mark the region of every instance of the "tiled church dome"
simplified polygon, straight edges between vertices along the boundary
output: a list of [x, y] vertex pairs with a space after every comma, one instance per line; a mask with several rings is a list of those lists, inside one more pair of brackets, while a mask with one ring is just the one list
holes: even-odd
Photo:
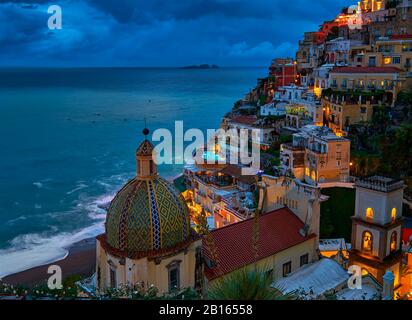
[[152, 161], [152, 153], [153, 147], [149, 141], [145, 140], [140, 146], [136, 153], [139, 167], [149, 168], [150, 172], [141, 173], [142, 169], [137, 170], [143, 175], [136, 177], [130, 181], [117, 193], [110, 206], [106, 221], [106, 235], [107, 243], [113, 248], [121, 251], [130, 257], [136, 253], [168, 249], [186, 241], [190, 238], [190, 220], [187, 206], [183, 198], [169, 182], [157, 175], [155, 164], [151, 162], [149, 166], [142, 162]]

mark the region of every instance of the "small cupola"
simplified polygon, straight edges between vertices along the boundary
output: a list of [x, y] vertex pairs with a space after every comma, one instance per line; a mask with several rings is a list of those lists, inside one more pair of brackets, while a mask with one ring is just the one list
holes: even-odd
[[142, 131], [146, 138], [140, 145], [136, 152], [137, 177], [139, 179], [151, 179], [157, 175], [157, 166], [155, 162], [154, 146], [147, 138], [150, 131], [146, 128]]

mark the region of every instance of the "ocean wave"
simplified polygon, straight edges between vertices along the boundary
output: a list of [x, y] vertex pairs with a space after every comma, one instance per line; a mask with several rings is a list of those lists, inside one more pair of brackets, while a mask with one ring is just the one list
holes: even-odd
[[26, 220], [27, 218], [27, 217], [23, 215], [21, 216], [20, 216], [16, 218], [10, 220], [6, 222], [6, 225], [14, 225], [16, 222]]
[[45, 185], [45, 183], [52, 181], [52, 179], [48, 178], [44, 179], [41, 179], [43, 180], [33, 182], [33, 185], [39, 189], [45, 189], [45, 188], [47, 189]]
[[65, 193], [68, 195], [72, 194], [77, 191], [79, 191], [88, 187], [89, 186], [83, 183], [79, 183], [75, 188]]
[[[76, 206], [65, 212], [54, 212], [46, 214], [52, 217], [61, 216], [66, 212], [70, 217], [75, 213], [83, 212], [91, 220], [89, 225], [84, 228], [76, 230], [72, 232], [59, 232], [59, 227], [53, 226], [48, 232], [42, 233], [32, 233], [20, 235], [10, 241], [8, 248], [0, 250], [0, 278], [38, 266], [54, 262], [63, 259], [68, 255], [69, 249], [72, 245], [82, 240], [96, 236], [104, 231], [104, 222], [106, 218], [107, 209], [115, 195], [117, 190], [125, 183], [127, 175], [116, 175], [100, 181], [104, 185], [107, 192], [100, 196], [94, 197], [80, 197], [77, 202]], [[8, 222], [9, 225], [25, 219], [26, 217], [22, 216]], [[84, 184], [84, 181], [79, 181], [77, 188]]]
[[33, 182], [33, 185], [40, 189], [42, 189], [44, 185], [42, 184], [44, 183], [38, 182]]
[[85, 209], [86, 209], [88, 213], [88, 217], [94, 220], [103, 220], [106, 218], [107, 210], [109, 206], [115, 195], [115, 193], [110, 193], [112, 194], [105, 195], [98, 198], [91, 202], [86, 203], [85, 205]]
[[104, 223], [101, 221], [90, 226], [72, 233], [62, 233], [50, 236], [46, 234], [40, 234], [36, 233], [17, 236], [10, 243], [11, 246], [7, 249], [0, 250], [0, 279], [8, 275], [30, 269], [30, 268], [54, 262], [65, 258], [68, 254], [70, 246], [82, 240], [96, 236], [104, 231]]

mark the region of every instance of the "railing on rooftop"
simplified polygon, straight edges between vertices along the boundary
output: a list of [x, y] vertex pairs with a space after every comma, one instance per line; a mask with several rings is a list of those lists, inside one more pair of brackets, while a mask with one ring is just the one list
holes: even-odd
[[373, 178], [368, 178], [360, 179], [356, 180], [355, 185], [361, 187], [379, 191], [386, 192], [390, 192], [404, 187], [404, 182], [401, 180], [394, 180], [386, 181], [372, 177]]

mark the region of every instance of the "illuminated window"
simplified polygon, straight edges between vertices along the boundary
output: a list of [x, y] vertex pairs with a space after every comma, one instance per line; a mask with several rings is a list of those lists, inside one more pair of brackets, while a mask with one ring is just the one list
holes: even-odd
[[371, 208], [367, 208], [366, 211], [366, 218], [369, 219], [373, 219], [374, 215], [373, 209]]
[[377, 4], [377, 11], [380, 11], [382, 7], [382, 5], [379, 1]]
[[363, 268], [362, 269], [362, 276], [366, 276], [370, 273], [369, 272], [367, 269]]
[[396, 213], [396, 208], [393, 208], [391, 212], [391, 217], [394, 222], [396, 219], [397, 211]]
[[305, 174], [308, 178], [310, 175], [310, 170], [311, 169], [307, 168], [305, 170]]
[[392, 232], [391, 236], [390, 249], [391, 253], [397, 251], [398, 247], [397, 249], [397, 232], [395, 231], [393, 232]]
[[314, 170], [312, 170], [311, 177], [311, 178], [314, 182], [316, 179], [316, 174]]
[[373, 246], [373, 238], [372, 234], [368, 231], [366, 231], [363, 233], [362, 242], [362, 251], [367, 252], [372, 252]]

